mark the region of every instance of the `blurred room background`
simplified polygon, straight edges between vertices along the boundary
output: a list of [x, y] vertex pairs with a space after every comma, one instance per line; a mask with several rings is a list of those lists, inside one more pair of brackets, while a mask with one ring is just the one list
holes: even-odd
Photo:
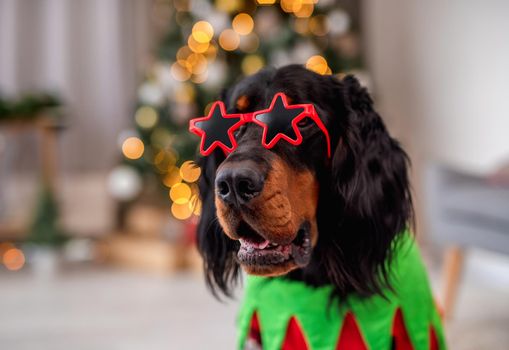
[[438, 303], [443, 306], [450, 349], [509, 349], [509, 82], [509, 2], [502, 0], [473, 1], [277, 0], [0, 0], [0, 347], [12, 349], [234, 349], [236, 299], [220, 303], [207, 292], [201, 274], [201, 262], [194, 247], [194, 229], [201, 209], [196, 184], [201, 172], [192, 163], [197, 140], [187, 133], [187, 120], [206, 113], [222, 88], [265, 67], [299, 63], [320, 74], [355, 74], [368, 89], [392, 134], [400, 140], [412, 158], [412, 174], [417, 214], [417, 236], [427, 263]]

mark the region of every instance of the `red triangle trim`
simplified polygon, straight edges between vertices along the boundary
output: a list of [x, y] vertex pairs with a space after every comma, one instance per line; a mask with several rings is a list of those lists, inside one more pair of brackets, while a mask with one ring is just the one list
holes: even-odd
[[249, 328], [248, 336], [248, 340], [257, 344], [262, 345], [261, 330], [257, 314], [257, 312], [254, 312], [251, 321]]
[[367, 347], [364, 341], [357, 324], [356, 320], [354, 316], [350, 311], [345, 316], [342, 327], [338, 343], [335, 350], [367, 350]]
[[430, 326], [429, 334], [430, 340], [430, 350], [439, 350], [438, 339], [436, 333], [436, 332], [433, 326]]
[[399, 307], [396, 311], [394, 319], [393, 324], [392, 334], [394, 339], [394, 350], [413, 350], [413, 347], [407, 331], [405, 326], [403, 317], [402, 312]]
[[304, 335], [295, 317], [291, 317], [288, 326], [285, 338], [282, 346], [282, 350], [308, 350], [308, 346], [305, 339]]

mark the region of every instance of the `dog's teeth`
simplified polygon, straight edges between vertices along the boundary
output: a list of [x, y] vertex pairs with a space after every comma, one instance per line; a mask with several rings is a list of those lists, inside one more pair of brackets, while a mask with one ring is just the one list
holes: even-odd
[[239, 239], [241, 246], [249, 251], [252, 251], [256, 249], [258, 250], [262, 250], [269, 246], [270, 242], [268, 240], [264, 240], [266, 241], [260, 243], [254, 242], [249, 241], [244, 239]]

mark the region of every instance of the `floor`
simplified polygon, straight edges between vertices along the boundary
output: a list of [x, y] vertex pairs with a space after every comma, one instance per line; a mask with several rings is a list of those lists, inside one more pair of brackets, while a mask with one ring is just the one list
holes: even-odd
[[[89, 265], [79, 265], [65, 270], [54, 277], [36, 278], [28, 268], [18, 272], [0, 271], [0, 342], [2, 349], [23, 350], [33, 349], [48, 350], [77, 350], [102, 349], [115, 350], [146, 349], [157, 350], [179, 349], [235, 349], [235, 314], [238, 301], [220, 303], [211, 297], [199, 276], [188, 274], [166, 277], [148, 276], [143, 274]], [[447, 326], [450, 348], [454, 350], [509, 350], [509, 258], [484, 252], [474, 252], [469, 256], [458, 301], [456, 316]], [[436, 269], [432, 267], [431, 275], [435, 286], [440, 287]]]

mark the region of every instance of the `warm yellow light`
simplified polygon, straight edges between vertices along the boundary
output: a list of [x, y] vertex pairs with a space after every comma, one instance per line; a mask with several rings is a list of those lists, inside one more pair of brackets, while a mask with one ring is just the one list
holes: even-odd
[[199, 43], [208, 43], [213, 38], [214, 32], [213, 28], [211, 24], [205, 21], [197, 21], [199, 22], [195, 23], [192, 29], [192, 35], [195, 41]]
[[176, 219], [183, 220], [187, 219], [191, 216], [193, 212], [192, 211], [189, 207], [189, 205], [187, 202], [183, 204], [179, 204], [174, 202], [171, 207], [171, 212]]
[[189, 186], [187, 184], [183, 183], [178, 183], [171, 187], [169, 194], [170, 197], [175, 203], [180, 204], [184, 204], [188, 202], [191, 196], [191, 190]]
[[245, 75], [251, 75], [259, 71], [264, 66], [264, 62], [263, 58], [257, 55], [247, 55], [243, 60], [241, 65], [242, 71], [243, 71]]
[[293, 25], [295, 32], [296, 32], [303, 35], [308, 34], [309, 30], [309, 22], [308, 18], [296, 18], [293, 23]]
[[138, 159], [143, 155], [144, 149], [144, 145], [142, 141], [137, 137], [129, 137], [123, 142], [122, 147], [122, 151], [125, 157], [129, 159]]
[[249, 14], [245, 13], [241, 13], [237, 15], [233, 19], [232, 23], [232, 27], [234, 31], [241, 35], [247, 35], [252, 32], [252, 31], [254, 27], [254, 22], [252, 18]]
[[303, 0], [292, 0], [290, 5], [289, 5], [291, 9], [290, 12], [297, 12], [301, 9], [304, 2]]
[[188, 46], [190, 49], [191, 50], [196, 53], [202, 53], [206, 52], [210, 44], [209, 42], [201, 43], [195, 40], [193, 36], [191, 34], [188, 39]]
[[303, 18], [310, 17], [312, 14], [314, 10], [314, 5], [311, 1], [311, 3], [307, 2], [309, 3], [302, 3], [300, 7], [299, 6], [297, 11], [295, 5], [294, 8], [294, 14], [296, 17]]
[[323, 57], [319, 55], [316, 55], [309, 58], [306, 63], [306, 68], [315, 72], [319, 74], [323, 75], [327, 73], [328, 66], [327, 62], [324, 57]]
[[204, 53], [206, 58], [210, 61], [214, 61], [217, 55], [217, 48], [214, 43], [211, 43], [208, 48], [206, 52]]
[[191, 65], [191, 70], [192, 74], [198, 75], [203, 73], [206, 71], [207, 67], [207, 61], [204, 55], [203, 55], [199, 53], [194, 53], [187, 58], [187, 62]]
[[197, 75], [193, 75], [191, 78], [191, 81], [196, 84], [201, 84], [205, 82], [207, 80], [208, 76], [208, 72], [206, 71], [205, 71], [202, 73]]
[[191, 161], [186, 161], [181, 165], [180, 172], [180, 177], [187, 182], [193, 182], [197, 181], [200, 176], [201, 172], [200, 168], [195, 162]]
[[315, 35], [319, 36], [323, 36], [327, 34], [329, 30], [328, 21], [326, 16], [322, 15], [318, 15], [313, 17], [309, 20], [309, 30]]
[[181, 182], [181, 178], [179, 169], [176, 167], [172, 167], [163, 179], [163, 184], [167, 187], [171, 188], [177, 184]]
[[[186, 74], [191, 74], [192, 70], [192, 66], [190, 62], [186, 59], [187, 60], [178, 59], [177, 62], [178, 65], [183, 69], [187, 71], [188, 73]], [[179, 68], [179, 67], [175, 67], [175, 69]]]
[[240, 0], [216, 0], [215, 3], [216, 7], [221, 11], [230, 13], [234, 12], [239, 9], [240, 5]]
[[24, 266], [25, 262], [25, 257], [22, 251], [16, 248], [9, 248], [3, 255], [3, 263], [7, 269], [12, 271], [16, 271], [20, 269]]
[[240, 38], [239, 36], [234, 30], [230, 29], [225, 29], [221, 34], [219, 38], [219, 43], [222, 48], [227, 51], [232, 51], [238, 48], [240, 42]]
[[142, 128], [147, 129], [154, 127], [158, 120], [158, 114], [156, 110], [152, 107], [148, 106], [142, 106], [136, 111], [135, 116], [135, 120], [138, 125]]
[[296, 2], [301, 3], [301, 0], [281, 0], [280, 3], [281, 8], [286, 12], [289, 13], [293, 12], [294, 3]]
[[186, 104], [190, 103], [194, 101], [196, 96], [196, 92], [195, 89], [192, 84], [187, 82], [180, 85], [175, 91], [174, 96], [174, 100], [179, 103]]
[[165, 160], [165, 152], [162, 150], [160, 150], [155, 156], [153, 160], [154, 165], [158, 166], [158, 165], [162, 164]]
[[273, 0], [257, 0], [257, 3], [260, 5], [270, 5], [275, 3], [277, 1]]
[[177, 156], [176, 155], [173, 151], [169, 150], [160, 150], [155, 156], [153, 160], [153, 164], [154, 164], [159, 173], [164, 174], [169, 172], [175, 164], [177, 160]]
[[[172, 63], [171, 70], [170, 70], [173, 77], [175, 79], [179, 81], [185, 81], [189, 79], [191, 75], [191, 73], [188, 68], [179, 63], [180, 61], [173, 64]], [[187, 64], [185, 60], [183, 64]]]
[[187, 46], [182, 46], [177, 52], [176, 56], [177, 60], [186, 60], [188, 56], [192, 54], [193, 53], [191, 49]]

